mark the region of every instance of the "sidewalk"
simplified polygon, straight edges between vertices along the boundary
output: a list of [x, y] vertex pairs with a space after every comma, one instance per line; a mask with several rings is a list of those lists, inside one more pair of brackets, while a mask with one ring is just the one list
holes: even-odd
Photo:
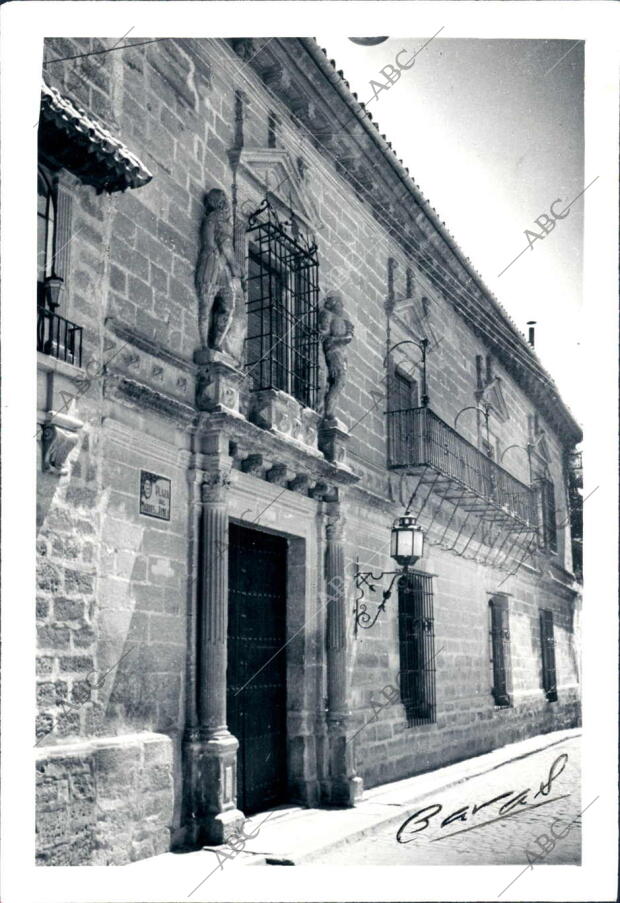
[[[580, 728], [542, 735], [509, 745], [480, 756], [424, 774], [366, 790], [360, 805], [349, 809], [309, 809], [293, 806], [283, 806], [248, 818], [244, 829], [246, 836], [258, 830], [257, 836], [247, 841], [243, 851], [235, 854], [228, 844], [183, 854], [169, 853], [134, 863], [124, 868], [139, 869], [154, 879], [160, 872], [168, 877], [175, 871], [189, 887], [195, 877], [197, 885], [222, 863], [224, 869], [247, 865], [296, 865], [309, 863], [327, 848], [331, 850], [358, 840], [403, 819], [405, 813], [412, 810], [424, 797], [491, 771], [507, 763], [512, 762], [581, 734]], [[217, 849], [222, 858], [214, 854]]]

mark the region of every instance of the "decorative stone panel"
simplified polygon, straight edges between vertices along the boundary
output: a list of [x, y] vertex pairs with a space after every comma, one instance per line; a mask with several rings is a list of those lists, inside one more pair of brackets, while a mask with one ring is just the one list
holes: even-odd
[[276, 389], [266, 389], [254, 392], [250, 419], [259, 426], [272, 432], [279, 436], [293, 441], [300, 446], [316, 451], [317, 447], [318, 428], [320, 419], [319, 415], [311, 409], [303, 406], [295, 399], [286, 393]]

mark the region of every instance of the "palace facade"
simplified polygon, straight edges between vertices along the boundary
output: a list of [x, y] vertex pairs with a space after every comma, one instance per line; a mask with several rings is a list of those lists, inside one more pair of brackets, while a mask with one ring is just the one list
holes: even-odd
[[[109, 53], [101, 40], [47, 40], [39, 131], [38, 375], [37, 778], [37, 857], [40, 864], [120, 864], [177, 848], [224, 842], [248, 815], [281, 804], [354, 805], [366, 787], [424, 772], [522, 738], [579, 724], [579, 592], [572, 566], [567, 464], [582, 434], [534, 351], [476, 273], [348, 84], [312, 39], [163, 39]], [[397, 562], [389, 553], [393, 533], [400, 546]]]

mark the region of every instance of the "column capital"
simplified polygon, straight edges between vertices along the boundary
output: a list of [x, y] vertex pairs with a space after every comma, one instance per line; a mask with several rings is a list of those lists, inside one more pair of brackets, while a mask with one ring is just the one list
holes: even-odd
[[223, 466], [217, 470], [205, 473], [201, 485], [201, 499], [203, 503], [221, 503], [226, 501], [231, 484], [231, 468]]
[[328, 512], [325, 523], [326, 537], [328, 542], [342, 542], [344, 534], [344, 530], [345, 522], [344, 517], [339, 508], [334, 512]]

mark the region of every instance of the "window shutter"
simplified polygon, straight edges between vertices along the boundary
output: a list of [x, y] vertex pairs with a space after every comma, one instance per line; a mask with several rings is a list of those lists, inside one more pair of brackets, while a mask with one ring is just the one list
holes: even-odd
[[541, 646], [543, 670], [543, 685], [548, 701], [557, 701], [557, 684], [555, 660], [555, 647], [553, 613], [551, 610], [541, 610], [540, 616], [541, 620]]
[[[56, 178], [56, 230], [54, 264], [56, 274], [63, 279], [66, 293], [69, 281], [70, 267], [71, 230], [72, 224], [72, 197], [65, 187]], [[66, 294], [64, 300], [66, 301]]]
[[507, 676], [509, 639], [508, 616], [508, 600], [504, 597], [497, 596], [490, 600], [491, 620], [491, 645], [493, 672], [493, 683], [492, 694], [497, 706], [510, 706], [511, 702], [507, 686]]

